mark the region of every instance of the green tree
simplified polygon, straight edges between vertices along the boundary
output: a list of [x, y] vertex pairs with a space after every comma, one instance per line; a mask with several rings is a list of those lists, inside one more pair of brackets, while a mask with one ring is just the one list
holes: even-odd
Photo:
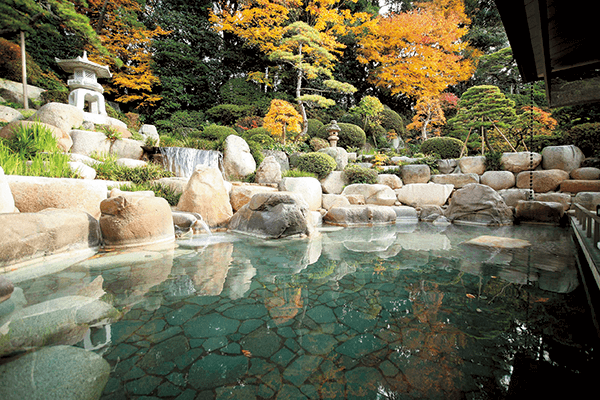
[[458, 111], [455, 117], [448, 121], [452, 126], [455, 133], [459, 133], [464, 139], [481, 134], [482, 139], [481, 150], [483, 155], [485, 146], [491, 151], [497, 151], [509, 146], [502, 136], [508, 129], [516, 117], [515, 104], [500, 91], [498, 87], [489, 85], [473, 86], [465, 92], [461, 97], [458, 103]]

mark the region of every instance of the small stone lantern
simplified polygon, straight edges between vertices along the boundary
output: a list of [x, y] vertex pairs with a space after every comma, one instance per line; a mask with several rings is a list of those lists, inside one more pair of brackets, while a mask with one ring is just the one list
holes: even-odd
[[89, 114], [97, 117], [88, 119], [93, 122], [100, 123], [104, 123], [107, 116], [102, 86], [97, 82], [97, 78], [109, 78], [113, 76], [109, 71], [108, 66], [102, 66], [88, 60], [85, 50], [82, 57], [78, 57], [74, 59], [61, 60], [57, 58], [55, 59], [57, 63], [65, 72], [72, 73], [67, 82], [71, 91], [69, 95], [69, 104], [75, 106], [85, 112], [85, 107], [86, 101], [89, 105]]
[[337, 142], [339, 139], [338, 134], [341, 130], [336, 121], [332, 120], [330, 124], [327, 127], [328, 136], [328, 140], [330, 143], [330, 147], [335, 148], [336, 148], [337, 144]]

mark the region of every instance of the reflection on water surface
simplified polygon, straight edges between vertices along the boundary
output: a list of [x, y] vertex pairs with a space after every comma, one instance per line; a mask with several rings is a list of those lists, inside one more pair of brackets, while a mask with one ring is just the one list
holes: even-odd
[[[69, 339], [53, 337], [58, 342], [93, 349], [110, 363], [111, 373], [101, 398], [254, 399], [349, 398], [353, 399], [498, 398], [514, 392], [516, 379], [535, 364], [562, 371], [562, 378], [587, 376], [595, 367], [594, 341], [578, 278], [569, 230], [536, 226], [489, 228], [451, 226], [442, 228], [421, 224], [326, 231], [313, 240], [266, 241], [233, 234], [200, 235], [180, 241], [176, 249], [150, 249], [96, 255], [49, 275], [28, 279], [21, 272], [15, 285], [20, 293], [12, 299], [14, 312], [35, 305], [104, 290], [103, 301], [115, 307], [119, 314], [76, 330], [82, 323], [72, 322]], [[489, 246], [464, 243], [483, 235], [526, 240], [530, 245], [514, 249], [497, 240]], [[22, 344], [22, 348], [41, 345], [40, 340]]]

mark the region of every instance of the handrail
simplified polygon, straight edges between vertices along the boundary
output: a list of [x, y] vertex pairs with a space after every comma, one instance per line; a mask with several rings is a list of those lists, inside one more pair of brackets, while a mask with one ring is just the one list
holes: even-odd
[[575, 210], [575, 217], [581, 227], [582, 231], [586, 231], [586, 237], [592, 238], [594, 247], [598, 248], [598, 244], [600, 240], [600, 216], [585, 208], [578, 204], [574, 204]]

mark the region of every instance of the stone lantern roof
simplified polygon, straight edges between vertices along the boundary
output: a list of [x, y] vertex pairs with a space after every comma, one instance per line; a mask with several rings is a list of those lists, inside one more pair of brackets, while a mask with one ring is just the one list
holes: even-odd
[[102, 66], [96, 63], [89, 61], [86, 54], [85, 50], [83, 56], [72, 59], [63, 60], [56, 58], [54, 59], [57, 63], [65, 72], [72, 73], [79, 69], [87, 70], [93, 72], [99, 78], [111, 78], [112, 74], [110, 72], [108, 66]]

